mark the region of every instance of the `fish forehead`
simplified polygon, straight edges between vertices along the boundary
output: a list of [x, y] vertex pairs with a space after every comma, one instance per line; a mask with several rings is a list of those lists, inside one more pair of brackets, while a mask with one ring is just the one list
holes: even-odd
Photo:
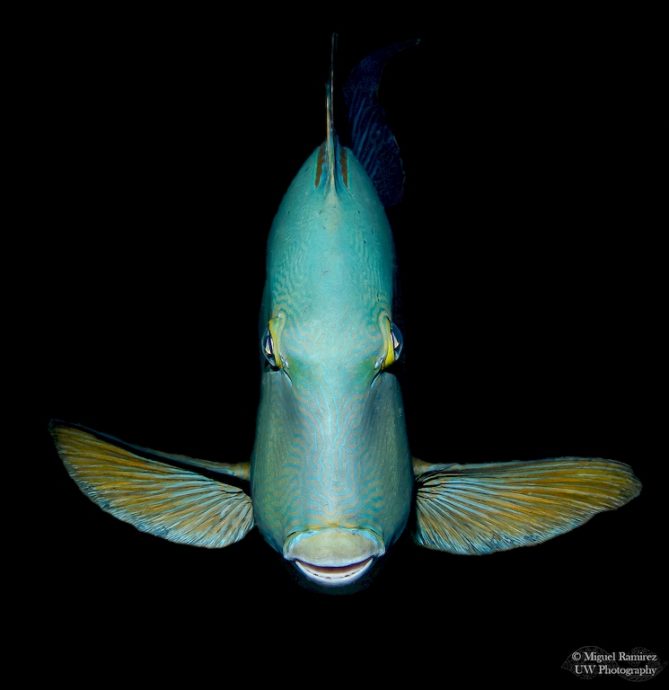
[[314, 329], [338, 330], [350, 323], [355, 328], [371, 327], [381, 309], [390, 310], [394, 256], [390, 227], [371, 181], [352, 153], [347, 149], [348, 170], [346, 184], [341, 180], [334, 187], [316, 183], [319, 152], [318, 148], [307, 160], [298, 173], [281, 203], [270, 232], [267, 263], [268, 289], [273, 315], [282, 310], [287, 319], [286, 326], [291, 319], [299, 320], [306, 329], [311, 323]]
[[367, 385], [384, 347], [384, 337], [377, 321], [364, 315], [356, 318], [349, 312], [331, 314], [324, 309], [322, 317], [288, 319], [281, 340], [281, 350], [288, 361], [292, 379], [295, 383], [311, 381], [315, 385], [334, 390], [341, 387], [355, 389], [358, 385]]

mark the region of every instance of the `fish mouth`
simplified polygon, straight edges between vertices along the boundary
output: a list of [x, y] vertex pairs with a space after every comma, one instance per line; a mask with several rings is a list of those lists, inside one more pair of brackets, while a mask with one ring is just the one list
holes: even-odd
[[348, 584], [356, 580], [364, 574], [371, 566], [374, 560], [373, 556], [364, 560], [339, 566], [323, 566], [310, 563], [297, 559], [294, 562], [299, 571], [303, 573], [307, 578], [316, 582], [330, 586], [335, 586]]
[[385, 551], [383, 541], [374, 531], [364, 528], [345, 528], [336, 527], [306, 530], [292, 533], [286, 540], [284, 546], [284, 558], [292, 562], [300, 574], [312, 582], [321, 585], [331, 587], [346, 585], [354, 582], [370, 569], [375, 559], [383, 555]]

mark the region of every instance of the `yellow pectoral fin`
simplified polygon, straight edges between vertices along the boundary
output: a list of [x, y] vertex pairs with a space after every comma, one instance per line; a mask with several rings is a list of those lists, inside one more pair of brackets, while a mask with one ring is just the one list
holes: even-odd
[[413, 461], [417, 484], [415, 541], [421, 546], [461, 554], [484, 554], [542, 542], [579, 526], [599, 512], [618, 508], [638, 495], [642, 486], [628, 465], [612, 460], [567, 457], [529, 462], [511, 462], [464, 465], [429, 465], [420, 461]]
[[[220, 548], [242, 539], [254, 525], [251, 498], [241, 489], [215, 480], [195, 472], [145, 457], [111, 441], [105, 436], [61, 423], [53, 423], [50, 429], [60, 456], [69, 474], [88, 497], [105, 511], [143, 531], [175, 542], [210, 548]], [[180, 456], [172, 456], [176, 459], [189, 460]]]

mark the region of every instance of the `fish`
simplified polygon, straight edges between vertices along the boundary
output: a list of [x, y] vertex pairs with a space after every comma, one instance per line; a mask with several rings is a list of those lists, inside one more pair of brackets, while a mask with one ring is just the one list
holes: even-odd
[[292, 567], [302, 583], [328, 593], [353, 591], [368, 584], [380, 561], [408, 528], [417, 546], [457, 555], [482, 555], [538, 544], [578, 527], [598, 513], [623, 506], [639, 494], [642, 486], [629, 465], [612, 459], [577, 457], [467, 464], [424, 462], [411, 454], [401, 392], [394, 365], [402, 355], [403, 337], [393, 318], [395, 266], [394, 244], [386, 209], [401, 200], [405, 175], [397, 144], [377, 95], [385, 63], [417, 41], [409, 41], [374, 52], [353, 69], [342, 90], [350, 125], [350, 146], [343, 145], [334, 127], [334, 59], [326, 89], [326, 137], [302, 165], [283, 198], [270, 229], [259, 333], [260, 397], [254, 446], [248, 462], [223, 463], [144, 448], [76, 423], [52, 419], [49, 429], [65, 468], [82, 492], [103, 510], [143, 532], [180, 544], [219, 549], [240, 541], [254, 528]]

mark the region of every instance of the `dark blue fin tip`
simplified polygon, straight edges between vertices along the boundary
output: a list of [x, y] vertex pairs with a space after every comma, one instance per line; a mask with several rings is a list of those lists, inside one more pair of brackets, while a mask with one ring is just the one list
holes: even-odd
[[405, 175], [398, 144], [388, 124], [386, 115], [378, 100], [379, 85], [385, 66], [390, 59], [400, 52], [420, 44], [420, 39], [414, 39], [394, 44], [375, 52], [361, 61], [352, 71], [344, 86], [343, 95], [347, 108], [350, 127], [352, 150], [370, 177], [384, 206], [389, 207], [395, 205], [401, 201], [404, 189]]

